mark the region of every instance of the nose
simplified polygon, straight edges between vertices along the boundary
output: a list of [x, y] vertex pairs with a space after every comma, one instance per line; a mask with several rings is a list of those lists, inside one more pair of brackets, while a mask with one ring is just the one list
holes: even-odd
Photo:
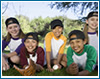
[[78, 45], [75, 43], [73, 43], [73, 47], [76, 47]]
[[12, 30], [14, 31], [15, 29], [13, 26]]

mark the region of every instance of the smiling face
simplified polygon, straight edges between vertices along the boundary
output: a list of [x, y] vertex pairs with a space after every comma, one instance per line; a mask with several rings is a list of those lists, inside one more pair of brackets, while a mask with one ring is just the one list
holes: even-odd
[[[79, 53], [79, 54], [83, 52], [85, 41], [84, 39], [84, 41], [81, 39], [74, 39], [70, 41], [70, 45], [73, 50], [77, 53]], [[77, 37], [76, 35], [72, 35], [70, 38], [70, 39], [74, 38], [78, 38]]]
[[52, 31], [54, 34], [56, 38], [59, 38], [62, 33], [63, 29], [61, 26], [57, 26], [53, 29], [52, 30]]
[[87, 20], [86, 21], [87, 25], [88, 23], [89, 29], [93, 30], [97, 30], [96, 29], [98, 26], [98, 17], [96, 16], [92, 16], [94, 17], [91, 17]]
[[19, 36], [20, 26], [17, 24], [16, 23], [8, 25], [6, 29], [7, 29], [7, 30], [11, 35], [13, 38], [18, 38], [19, 37], [18, 34]]
[[[24, 43], [26, 48], [28, 52], [33, 52], [36, 47], [37, 47], [38, 43], [36, 40], [32, 39], [26, 39]], [[34, 38], [32, 36], [28, 36], [30, 38]]]

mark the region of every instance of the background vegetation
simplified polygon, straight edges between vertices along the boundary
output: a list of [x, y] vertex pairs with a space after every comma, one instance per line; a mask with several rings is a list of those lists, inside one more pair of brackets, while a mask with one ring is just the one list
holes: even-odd
[[[82, 29], [84, 26], [85, 17], [82, 16], [81, 18], [80, 15], [85, 14], [83, 13], [87, 11], [87, 9], [91, 9], [88, 11], [97, 11], [98, 9], [98, 2], [52, 2], [50, 5], [51, 8], [57, 7], [56, 8], [61, 11], [65, 11], [65, 12], [69, 10], [67, 9], [73, 9], [76, 14], [80, 16], [77, 16], [80, 18], [77, 20], [71, 20], [69, 19], [65, 16], [60, 16], [50, 17], [42, 18], [42, 16], [41, 16], [37, 18], [35, 18], [31, 20], [29, 20], [29, 18], [25, 16], [21, 15], [16, 15], [15, 18], [17, 18], [20, 23], [21, 27], [21, 28], [25, 34], [29, 32], [37, 32], [42, 34], [40, 36], [39, 34], [40, 43], [39, 45], [43, 47], [43, 44], [44, 38], [47, 32], [48, 34], [49, 30], [50, 32], [51, 30], [49, 23], [54, 19], [58, 19], [62, 20], [62, 21], [64, 25], [64, 30], [63, 32], [64, 36], [68, 37], [68, 33], [73, 30], [77, 29], [78, 30], [82, 30]], [[68, 74], [67, 74], [65, 70], [67, 68], [61, 68], [63, 69], [52, 72], [48, 72], [47, 73], [46, 68], [45, 66], [45, 70], [41, 72], [36, 72], [35, 76], [72, 76]], [[3, 71], [2, 74], [4, 76], [20, 76], [22, 75], [18, 73], [20, 72], [18, 72], [13, 68], [12, 68], [6, 72]], [[3, 39], [6, 35], [7, 34], [6, 29], [5, 22], [5, 18], [8, 18], [3, 16], [2, 17], [2, 37]], [[8, 3], [2, 5], [3, 7], [1, 8], [4, 8], [4, 12], [3, 10], [2, 15], [5, 13], [8, 8], [9, 2], [6, 2]], [[92, 76], [96, 76], [98, 75], [98, 71], [94, 71], [89, 75]], [[66, 45], [65, 52], [66, 54], [67, 47]], [[10, 51], [5, 51], [5, 53], [7, 53]]]

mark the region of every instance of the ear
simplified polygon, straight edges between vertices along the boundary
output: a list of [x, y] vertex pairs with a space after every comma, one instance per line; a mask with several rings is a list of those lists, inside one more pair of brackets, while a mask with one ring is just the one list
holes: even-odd
[[87, 42], [87, 39], [84, 40], [84, 46]]
[[86, 20], [86, 24], [88, 24], [88, 20]]

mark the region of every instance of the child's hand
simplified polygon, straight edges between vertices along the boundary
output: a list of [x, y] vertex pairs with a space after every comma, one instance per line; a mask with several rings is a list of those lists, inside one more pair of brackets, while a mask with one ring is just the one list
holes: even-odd
[[76, 63], [73, 63], [69, 66], [68, 70], [69, 69], [70, 74], [75, 75], [79, 74], [78, 73], [78, 67]]
[[6, 71], [10, 68], [4, 57], [2, 55], [2, 70], [5, 71]]
[[54, 70], [55, 69], [49, 68], [47, 68], [46, 71], [53, 72]]

